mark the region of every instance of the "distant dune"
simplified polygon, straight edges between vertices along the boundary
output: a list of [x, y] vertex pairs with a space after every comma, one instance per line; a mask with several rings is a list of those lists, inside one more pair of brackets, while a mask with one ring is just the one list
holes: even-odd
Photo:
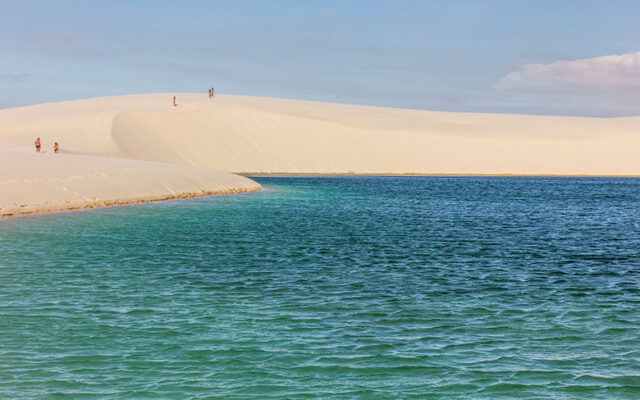
[[[432, 112], [280, 99], [219, 95], [212, 101], [204, 94], [177, 94], [177, 107], [171, 106], [170, 93], [99, 98], [22, 107], [0, 111], [0, 216], [210, 194], [256, 190], [260, 186], [249, 179], [222, 171], [241, 173], [482, 174], [579, 175], [640, 175], [640, 116], [616, 119]], [[33, 143], [36, 137], [41, 137], [45, 154], [35, 154]], [[51, 154], [54, 140], [61, 144], [62, 154]]]

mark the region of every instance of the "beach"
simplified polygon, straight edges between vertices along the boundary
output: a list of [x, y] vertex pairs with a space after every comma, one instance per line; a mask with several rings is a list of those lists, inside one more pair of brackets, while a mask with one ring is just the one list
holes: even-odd
[[154, 162], [70, 154], [46, 154], [5, 152], [0, 160], [0, 169], [3, 175], [0, 181], [0, 216], [6, 217], [30, 214], [101, 207], [212, 195], [248, 192], [260, 189], [260, 185], [247, 178], [225, 172], [210, 169]]
[[[260, 185], [240, 174], [405, 174], [634, 176], [640, 174], [640, 130], [640, 117], [609, 118], [558, 117], [526, 115], [439, 112], [217, 94], [213, 100], [202, 94], [177, 94], [177, 107], [172, 106], [172, 93], [107, 97], [52, 103], [0, 110], [0, 216], [13, 216], [26, 214], [259, 190]], [[42, 153], [36, 155], [33, 143], [38, 136], [42, 141]], [[53, 154], [53, 142], [60, 143], [61, 153]]]

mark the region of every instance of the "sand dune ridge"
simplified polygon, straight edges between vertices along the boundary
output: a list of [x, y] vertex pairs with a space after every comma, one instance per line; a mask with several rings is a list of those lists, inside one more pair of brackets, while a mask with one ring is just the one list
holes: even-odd
[[[640, 118], [588, 118], [434, 112], [280, 99], [218, 95], [213, 101], [200, 94], [177, 94], [178, 106], [172, 108], [170, 93], [110, 97], [63, 102], [0, 110], [0, 189], [0, 215], [17, 214], [60, 208], [71, 202], [92, 206], [99, 203], [137, 201], [141, 198], [167, 198], [219, 192], [256, 190], [260, 186], [246, 178], [225, 172], [248, 173], [515, 174], [593, 175], [640, 175]], [[34, 154], [33, 143], [36, 137], [42, 137], [44, 154]], [[61, 143], [62, 153], [54, 156], [50, 153], [53, 140]], [[63, 189], [69, 178], [78, 184], [73, 190]], [[91, 176], [73, 171], [101, 172]]]

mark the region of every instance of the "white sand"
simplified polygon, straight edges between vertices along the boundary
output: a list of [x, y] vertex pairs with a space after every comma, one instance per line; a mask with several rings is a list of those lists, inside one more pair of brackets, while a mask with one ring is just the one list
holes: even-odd
[[[171, 107], [171, 94], [154, 94], [90, 99], [0, 110], [0, 215], [84, 207], [213, 193], [254, 190], [260, 186], [248, 179], [216, 170], [249, 173], [360, 173], [616, 175], [640, 175], [640, 117], [610, 119], [432, 112], [278, 99], [219, 95], [212, 101], [204, 94], [177, 94], [178, 107]], [[33, 143], [36, 137], [41, 137], [45, 154], [34, 154]], [[55, 155], [51, 153], [54, 140], [60, 142], [62, 153]]]
[[24, 214], [88, 208], [218, 194], [238, 193], [260, 189], [258, 184], [247, 178], [216, 170], [163, 163], [77, 155], [23, 153], [25, 152], [0, 152], [0, 216], [16, 216]]

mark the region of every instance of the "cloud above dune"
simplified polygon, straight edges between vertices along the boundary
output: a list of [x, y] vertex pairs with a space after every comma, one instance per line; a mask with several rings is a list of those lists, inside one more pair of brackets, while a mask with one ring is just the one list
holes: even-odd
[[62, 45], [66, 45], [78, 41], [78, 37], [76, 35], [66, 32], [64, 33], [49, 33], [37, 35], [31, 35], [25, 38], [25, 42], [32, 45], [55, 45], [59, 46]]
[[26, 81], [31, 77], [30, 74], [26, 73], [14, 73], [9, 72], [5, 73], [0, 73], [0, 81], [3, 82], [22, 82]]
[[528, 64], [521, 66], [518, 71], [511, 72], [498, 83], [497, 88], [504, 91], [522, 91], [580, 93], [587, 92], [594, 92], [604, 94], [637, 94], [640, 89], [640, 52], [633, 52], [620, 55], [609, 55], [597, 57], [555, 62], [547, 64]]

